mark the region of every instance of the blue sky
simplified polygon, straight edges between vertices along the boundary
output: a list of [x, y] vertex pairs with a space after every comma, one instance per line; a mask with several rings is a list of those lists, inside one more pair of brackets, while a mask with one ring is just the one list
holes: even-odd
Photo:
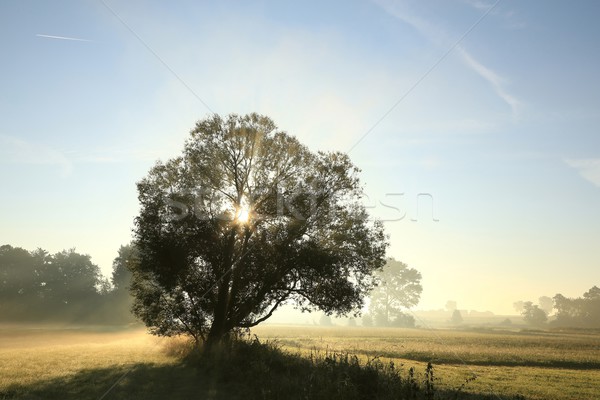
[[129, 241], [137, 204], [135, 184], [157, 160], [176, 156], [195, 121], [215, 111], [219, 114], [257, 112], [270, 116], [277, 124], [313, 149], [347, 151], [361, 170], [372, 214], [385, 220], [391, 243], [389, 254], [422, 272], [424, 291], [419, 308], [440, 308], [452, 298], [460, 308], [512, 312], [511, 302], [559, 293], [576, 297], [600, 281], [600, 88], [599, 3], [594, 1], [402, 1], [258, 2], [54, 1], [7, 0], [0, 3], [0, 112], [0, 243], [56, 251], [72, 247], [87, 254], [108, 273], [119, 246]]

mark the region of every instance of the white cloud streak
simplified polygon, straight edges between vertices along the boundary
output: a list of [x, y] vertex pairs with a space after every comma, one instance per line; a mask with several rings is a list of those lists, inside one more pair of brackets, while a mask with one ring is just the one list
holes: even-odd
[[[450, 35], [442, 29], [426, 20], [420, 17], [415, 15], [405, 7], [403, 2], [399, 1], [394, 2], [389, 0], [374, 0], [374, 2], [384, 9], [387, 13], [411, 26], [427, 39], [439, 47], [443, 47], [447, 48], [453, 45], [448, 38], [457, 35]], [[491, 69], [479, 61], [461, 45], [455, 47], [465, 65], [487, 81], [492, 87], [494, 91], [511, 109], [513, 115], [517, 117], [521, 103], [515, 96], [508, 93], [504, 86], [506, 80]], [[477, 3], [479, 7], [483, 7], [483, 3]]]
[[569, 166], [576, 169], [582, 177], [596, 186], [600, 188], [600, 158], [592, 159], [564, 159], [565, 163]]
[[465, 64], [471, 69], [487, 81], [493, 88], [497, 95], [509, 105], [514, 115], [518, 115], [519, 108], [521, 103], [517, 98], [507, 92], [503, 84], [505, 80], [495, 72], [478, 61], [462, 47], [458, 45], [457, 50], [461, 56]]
[[79, 38], [60, 36], [41, 34], [35, 34], [36, 37], [53, 39], [62, 40], [73, 41], [88, 42], [92, 42], [91, 40]]
[[43, 165], [55, 165], [59, 167], [61, 177], [66, 177], [71, 174], [73, 167], [72, 163], [63, 153], [45, 145], [23, 140], [12, 136], [4, 135], [0, 135], [0, 164]]

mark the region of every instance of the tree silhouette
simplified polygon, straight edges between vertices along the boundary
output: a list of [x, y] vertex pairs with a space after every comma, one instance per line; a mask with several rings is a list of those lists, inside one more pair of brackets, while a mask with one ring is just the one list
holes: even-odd
[[553, 299], [547, 296], [540, 296], [538, 300], [539, 308], [541, 309], [548, 315], [552, 312], [554, 307], [554, 303]]
[[106, 291], [108, 282], [101, 275], [99, 267], [91, 262], [90, 256], [77, 253], [74, 249], [62, 251], [52, 255], [41, 249], [30, 252], [20, 248], [5, 245], [0, 247], [0, 318], [10, 320], [83, 320], [102, 302], [101, 292]]
[[454, 311], [457, 309], [457, 302], [453, 300], [448, 300], [445, 305], [446, 310], [453, 312]]
[[127, 245], [123, 245], [119, 248], [117, 257], [113, 261], [113, 266], [111, 280], [112, 285], [115, 291], [128, 291], [132, 276], [130, 264], [137, 262], [137, 252], [135, 246], [131, 244]]
[[523, 312], [522, 311], [523, 320], [528, 323], [535, 326], [540, 326], [544, 324], [547, 320], [547, 316], [545, 312], [541, 309], [540, 309], [538, 305], [534, 305], [529, 301], [524, 303]]
[[454, 324], [458, 325], [462, 323], [463, 322], [463, 318], [460, 311], [457, 309], [455, 309], [452, 314], [451, 321]]
[[524, 309], [525, 303], [525, 302], [521, 300], [513, 303], [513, 307], [518, 313], [522, 313]]
[[117, 257], [113, 260], [113, 268], [111, 277], [112, 289], [107, 295], [107, 301], [110, 308], [106, 313], [110, 315], [109, 319], [114, 322], [123, 323], [132, 322], [134, 318], [130, 311], [133, 303], [133, 299], [129, 291], [132, 278], [131, 265], [137, 262], [137, 250], [133, 244], [124, 245], [119, 248]]
[[383, 266], [387, 241], [381, 224], [370, 220], [360, 200], [361, 190], [356, 168], [344, 153], [311, 152], [293, 137], [278, 130], [270, 118], [252, 114], [244, 116], [231, 115], [225, 118], [214, 115], [197, 123], [180, 156], [156, 165], [138, 185], [141, 210], [135, 222], [135, 245], [139, 252], [139, 262], [131, 266], [133, 277], [131, 289], [135, 299], [133, 310], [156, 335], [187, 333], [198, 341], [206, 339], [207, 349], [222, 341], [232, 330], [254, 326], [270, 317], [279, 306], [288, 301], [303, 310], [319, 309], [326, 313], [346, 314], [361, 308], [364, 294], [373, 287], [372, 272]]
[[582, 297], [576, 298], [568, 298], [560, 294], [556, 294], [553, 299], [556, 312], [556, 319], [553, 323], [553, 325], [592, 328], [600, 328], [600, 288], [594, 285], [591, 289], [584, 293]]
[[377, 325], [382, 325], [386, 326], [392, 324], [394, 318], [398, 318], [403, 321], [406, 320], [402, 311], [403, 308], [409, 308], [418, 304], [422, 291], [422, 287], [420, 283], [421, 275], [417, 270], [408, 267], [407, 265], [392, 258], [388, 258], [385, 266], [382, 270], [375, 273], [378, 283], [377, 287], [372, 291], [371, 296], [370, 311], [373, 316]]

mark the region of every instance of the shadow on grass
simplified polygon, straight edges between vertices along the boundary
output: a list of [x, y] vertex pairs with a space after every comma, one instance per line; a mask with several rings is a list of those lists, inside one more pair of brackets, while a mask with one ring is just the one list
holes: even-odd
[[33, 400], [60, 399], [144, 399], [213, 399], [217, 400], [235, 398], [232, 387], [211, 382], [195, 368], [184, 363], [172, 365], [137, 364], [132, 366], [117, 366], [109, 368], [103, 368], [83, 370], [73, 375], [34, 383], [26, 386], [14, 385], [4, 390], [0, 390], [0, 399], [4, 400], [13, 399]]
[[[468, 365], [475, 366], [506, 367], [524, 367], [547, 368], [578, 370], [596, 370], [600, 369], [600, 362], [594, 361], [547, 360], [508, 359], [474, 359], [467, 356], [465, 361]], [[431, 362], [436, 365], [451, 365], [462, 364], [462, 360], [453, 355], [446, 356], [442, 355], [435, 355], [430, 352], [418, 352], [414, 351], [389, 353], [378, 351], [365, 351], [364, 354], [368, 356], [379, 355], [390, 358], [398, 358], [422, 362]]]
[[283, 352], [272, 345], [255, 342], [234, 342], [225, 349], [206, 355], [192, 354], [179, 363], [168, 365], [142, 364], [85, 370], [71, 376], [42, 381], [26, 386], [12, 386], [0, 393], [1, 400], [16, 399], [34, 400], [43, 399], [195, 399], [307, 399], [326, 400], [345, 399], [457, 399], [470, 400], [497, 399], [497, 396], [470, 394], [465, 390], [446, 391], [437, 389], [432, 366], [424, 371], [398, 369], [392, 362], [384, 363], [376, 358], [362, 365], [356, 356], [342, 353], [315, 353], [307, 358]]

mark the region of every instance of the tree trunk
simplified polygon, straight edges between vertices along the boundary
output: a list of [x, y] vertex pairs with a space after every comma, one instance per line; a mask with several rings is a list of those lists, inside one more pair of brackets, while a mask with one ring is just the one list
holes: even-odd
[[224, 324], [215, 325], [215, 323], [213, 323], [209, 332], [206, 339], [204, 351], [209, 352], [214, 350], [218, 348], [223, 342], [227, 335], [227, 333], [224, 328]]
[[227, 315], [229, 299], [229, 276], [226, 275], [218, 288], [217, 301], [214, 313], [214, 318], [205, 343], [207, 352], [208, 351], [221, 344], [228, 331], [226, 324], [227, 322]]

